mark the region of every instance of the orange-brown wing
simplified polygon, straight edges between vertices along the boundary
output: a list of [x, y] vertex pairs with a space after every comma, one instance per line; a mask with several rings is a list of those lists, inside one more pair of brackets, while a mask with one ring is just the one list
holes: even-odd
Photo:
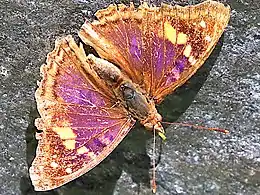
[[99, 10], [96, 14], [98, 20], [91, 23], [87, 22], [83, 25], [79, 35], [84, 42], [94, 47], [100, 56], [115, 63], [123, 69], [133, 81], [143, 87], [148, 94], [158, 103], [167, 95], [186, 82], [198, 69], [202, 65], [213, 49], [224, 30], [229, 20], [230, 14], [230, 10], [229, 6], [226, 7], [221, 3], [213, 1], [206, 1], [200, 4], [183, 7], [179, 6], [162, 5], [161, 7], [150, 7], [144, 3], [136, 10], [132, 4], [128, 7], [121, 5], [116, 6], [110, 5], [107, 9]]
[[82, 175], [100, 163], [105, 157], [109, 155], [125, 136], [131, 128], [135, 121], [129, 117], [124, 108], [120, 106], [114, 106], [116, 99], [113, 97], [111, 89], [108, 89], [95, 75], [91, 70], [86, 62], [86, 57], [84, 51], [77, 46], [71, 36], [69, 36], [56, 42], [55, 50], [49, 54], [47, 58], [47, 64], [41, 67], [41, 71], [43, 78], [36, 92], [37, 105], [41, 118], [36, 120], [37, 129], [44, 131], [36, 136], [39, 141], [35, 158], [29, 170], [31, 179], [36, 191], [42, 191], [54, 189]]

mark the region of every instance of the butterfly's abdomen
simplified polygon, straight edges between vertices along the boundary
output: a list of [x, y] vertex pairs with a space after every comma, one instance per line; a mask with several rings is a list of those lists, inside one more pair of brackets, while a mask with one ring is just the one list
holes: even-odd
[[90, 66], [102, 80], [104, 80], [109, 87], [115, 88], [119, 86], [120, 84], [124, 79], [122, 73], [119, 68], [116, 67], [116, 66], [109, 62], [100, 58], [95, 57], [95, 56], [91, 54], [87, 56], [87, 61]]

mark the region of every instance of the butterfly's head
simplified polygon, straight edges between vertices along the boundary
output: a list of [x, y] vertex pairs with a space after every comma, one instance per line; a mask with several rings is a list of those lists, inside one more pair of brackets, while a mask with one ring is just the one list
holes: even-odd
[[162, 125], [161, 124], [162, 118], [160, 114], [156, 112], [156, 113], [151, 114], [146, 120], [140, 122], [143, 124], [146, 129], [151, 131], [155, 130], [162, 139], [165, 140], [166, 138], [164, 129]]

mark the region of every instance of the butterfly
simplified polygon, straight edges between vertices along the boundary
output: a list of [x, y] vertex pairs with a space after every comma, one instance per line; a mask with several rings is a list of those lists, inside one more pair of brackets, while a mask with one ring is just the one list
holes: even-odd
[[36, 119], [35, 124], [41, 132], [36, 134], [38, 145], [35, 158], [29, 170], [31, 179], [36, 191], [44, 191], [54, 189], [84, 174], [93, 168], [109, 155], [128, 133], [137, 120], [149, 131], [155, 131], [161, 138], [165, 140], [165, 133], [161, 124], [162, 116], [157, 112], [155, 105], [160, 103], [165, 97], [187, 81], [201, 66], [210, 54], [223, 32], [229, 21], [230, 15], [230, 7], [214, 1], [206, 1], [200, 4], [183, 7], [164, 4], [158, 7], [143, 3], [137, 8], [131, 3], [129, 7], [122, 4], [110, 6], [96, 12], [97, 20], [92, 22], [86, 21], [79, 31], [79, 36], [84, 43], [93, 47], [101, 58], [95, 56], [91, 54], [87, 56], [82, 44], [77, 45], [71, 35], [66, 37], [56, 40], [55, 49], [48, 54], [46, 64], [41, 67], [42, 79], [35, 94], [37, 105], [41, 118]]

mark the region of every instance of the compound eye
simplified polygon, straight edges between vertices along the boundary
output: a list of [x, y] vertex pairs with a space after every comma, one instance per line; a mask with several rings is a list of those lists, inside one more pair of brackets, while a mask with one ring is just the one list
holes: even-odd
[[124, 87], [123, 93], [125, 101], [126, 100], [130, 100], [134, 98], [135, 96], [135, 91], [133, 89], [126, 87], [125, 89]]

